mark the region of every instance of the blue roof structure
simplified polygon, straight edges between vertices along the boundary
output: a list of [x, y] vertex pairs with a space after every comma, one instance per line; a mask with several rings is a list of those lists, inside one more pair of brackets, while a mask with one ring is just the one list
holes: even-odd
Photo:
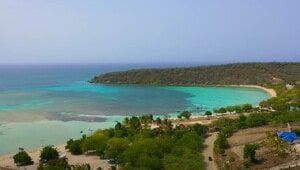
[[281, 138], [286, 141], [291, 142], [292, 142], [297, 139], [297, 137], [296, 133], [292, 132], [282, 131], [278, 131], [277, 134], [277, 136]]

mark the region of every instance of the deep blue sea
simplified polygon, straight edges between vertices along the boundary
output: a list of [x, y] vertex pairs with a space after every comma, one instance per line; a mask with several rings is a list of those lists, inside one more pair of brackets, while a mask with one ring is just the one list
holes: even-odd
[[215, 109], [223, 106], [250, 103], [255, 105], [269, 97], [267, 93], [259, 89], [253, 88], [221, 87], [190, 87], [168, 86], [123, 85], [91, 84], [87, 82], [96, 75], [107, 72], [125, 70], [133, 68], [156, 67], [179, 66], [181, 65], [163, 64], [148, 65], [142, 64], [113, 64], [99, 65], [87, 64], [85, 65], [13, 65], [15, 66], [4, 65], [0, 66], [0, 154], [14, 152], [20, 147], [27, 149], [38, 147], [42, 145], [64, 143], [68, 138], [81, 136], [80, 132], [89, 133], [96, 129], [110, 127], [114, 125], [116, 121], [121, 121], [125, 116], [146, 114], [165, 115], [175, 116], [179, 111], [186, 110], [191, 110], [195, 114], [201, 114], [205, 111]]

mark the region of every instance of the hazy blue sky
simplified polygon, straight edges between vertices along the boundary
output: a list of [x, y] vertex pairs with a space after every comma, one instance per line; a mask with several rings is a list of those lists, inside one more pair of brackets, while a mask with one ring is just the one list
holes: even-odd
[[255, 61], [300, 61], [300, 0], [221, 0], [139, 0], [65, 0], [0, 0], [0, 63], [88, 63], [95, 62], [99, 63], [122, 62], [230, 62]]

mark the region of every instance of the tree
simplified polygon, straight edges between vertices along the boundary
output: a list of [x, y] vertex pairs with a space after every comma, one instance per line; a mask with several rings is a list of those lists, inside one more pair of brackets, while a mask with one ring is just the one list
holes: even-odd
[[147, 115], [142, 115], [140, 118], [141, 123], [146, 125], [150, 123], [152, 123], [153, 119], [153, 115], [151, 114]]
[[250, 160], [251, 162], [255, 162], [256, 160], [255, 156], [256, 152], [256, 151], [259, 147], [259, 144], [255, 143], [253, 144], [246, 144], [244, 147], [244, 158], [246, 158]]
[[69, 170], [70, 168], [70, 167], [66, 158], [61, 158], [63, 159], [54, 159], [47, 161], [49, 162], [44, 163], [40, 163], [38, 168], [36, 169], [39, 170]]
[[177, 116], [178, 119], [182, 119], [182, 115], [180, 114], [178, 115]]
[[250, 104], [245, 104], [242, 106], [242, 110], [245, 112], [250, 112], [253, 108], [254, 107]]
[[105, 150], [107, 144], [106, 143], [109, 138], [103, 131], [96, 131], [95, 133], [88, 137], [84, 140], [82, 145], [83, 149], [83, 151], [96, 151], [99, 156], [100, 154], [100, 156], [104, 154], [104, 150]]
[[123, 123], [125, 126], [129, 126], [129, 118], [127, 117], [125, 117], [123, 121]]
[[127, 135], [127, 131], [125, 127], [126, 126], [124, 126], [119, 122], [117, 122], [116, 126], [115, 124], [114, 132], [113, 136], [118, 137], [126, 137]]
[[200, 170], [205, 169], [205, 166], [203, 162], [198, 160], [202, 160], [202, 158], [199, 154], [191, 152], [188, 150], [184, 150], [182, 154], [179, 156], [177, 156], [173, 154], [167, 154], [163, 159], [164, 169], [167, 170]]
[[59, 158], [59, 154], [56, 148], [55, 149], [53, 145], [47, 145], [49, 146], [45, 146], [42, 150], [40, 156], [40, 160], [44, 162], [48, 162], [50, 160], [54, 160]]
[[210, 111], [206, 111], [205, 114], [207, 116], [211, 116], [212, 114], [212, 112]]
[[250, 114], [247, 118], [246, 123], [248, 127], [252, 127], [261, 126], [267, 124], [269, 120], [268, 121], [269, 117], [264, 113], [252, 113], [254, 114]]
[[224, 154], [225, 152], [225, 148], [226, 150], [229, 146], [226, 135], [223, 133], [219, 133], [217, 138], [214, 142], [214, 148], [216, 152], [220, 154]]
[[66, 149], [67, 149], [74, 155], [79, 155], [83, 153], [82, 148], [82, 141], [80, 140], [76, 140], [70, 139], [67, 143]]
[[226, 108], [223, 107], [219, 109], [219, 113], [226, 113], [227, 112]]
[[105, 151], [105, 155], [107, 158], [116, 159], [127, 149], [129, 144], [127, 140], [122, 138], [112, 138], [107, 141], [107, 147]]
[[139, 118], [134, 116], [135, 117], [130, 118], [129, 121], [129, 127], [132, 129], [140, 129], [141, 128], [141, 124]]
[[163, 123], [162, 122], [161, 118], [159, 117], [156, 118], [156, 123], [159, 124]]
[[28, 155], [28, 153], [23, 150], [20, 150], [17, 154], [13, 156], [14, 162], [17, 166], [24, 166], [28, 165], [33, 164], [32, 158]]
[[157, 139], [147, 137], [149, 138], [140, 138], [139, 140], [135, 140], [126, 151], [124, 151], [121, 157], [123, 161], [123, 162], [127, 162], [128, 164], [125, 169], [155, 169], [159, 170], [162, 166], [160, 158], [162, 158], [165, 147], [164, 145], [168, 145], [170, 143], [165, 140], [164, 141]]
[[117, 122], [115, 126], [115, 130], [121, 130], [122, 128], [122, 124], [119, 122]]
[[187, 119], [190, 119], [191, 115], [191, 112], [187, 111], [184, 111], [179, 114], [181, 115], [178, 115], [178, 118], [182, 118], [183, 117]]
[[208, 127], [204, 125], [199, 124], [195, 124], [191, 126], [192, 130], [196, 132], [199, 136], [203, 136], [207, 133], [208, 129]]
[[88, 164], [78, 164], [76, 165], [72, 165], [71, 168], [73, 170], [91, 170], [91, 166]]

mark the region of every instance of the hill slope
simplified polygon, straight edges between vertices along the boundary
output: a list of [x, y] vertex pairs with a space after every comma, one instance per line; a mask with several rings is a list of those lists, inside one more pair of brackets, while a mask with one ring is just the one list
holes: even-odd
[[300, 80], [300, 62], [296, 63], [242, 63], [236, 64], [216, 65], [185, 68], [148, 69], [140, 69], [108, 73], [94, 77], [91, 81], [93, 83], [102, 83], [125, 84], [148, 84], [181, 85], [240, 85], [242, 84], [255, 85], [278, 84], [282, 82], [289, 83], [294, 83]]

